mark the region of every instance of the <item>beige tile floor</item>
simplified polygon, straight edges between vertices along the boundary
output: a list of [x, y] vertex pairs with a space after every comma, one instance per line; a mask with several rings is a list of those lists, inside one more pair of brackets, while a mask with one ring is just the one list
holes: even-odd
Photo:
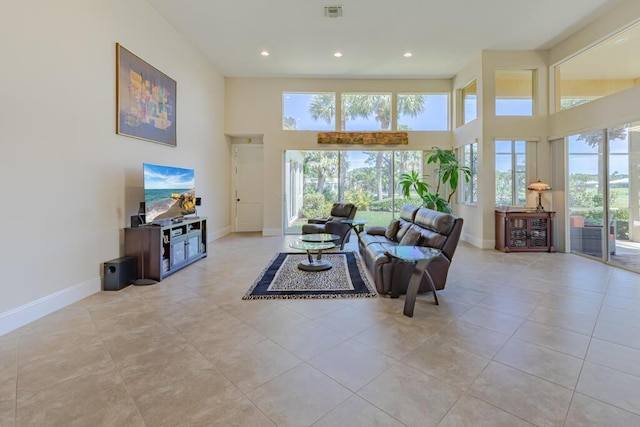
[[[264, 237], [250, 234], [227, 236], [211, 244], [208, 257], [154, 286], [129, 288], [96, 294], [0, 338], [0, 426], [13, 426], [531, 426], [640, 426], [640, 275], [569, 254], [505, 254], [492, 250], [480, 250], [462, 243], [454, 259], [447, 288], [439, 293], [441, 306], [434, 306], [430, 295], [419, 295], [414, 318], [402, 316], [403, 299], [286, 300], [242, 301], [241, 297], [275, 252], [287, 250], [288, 237]], [[356, 249], [353, 240], [346, 249]]]

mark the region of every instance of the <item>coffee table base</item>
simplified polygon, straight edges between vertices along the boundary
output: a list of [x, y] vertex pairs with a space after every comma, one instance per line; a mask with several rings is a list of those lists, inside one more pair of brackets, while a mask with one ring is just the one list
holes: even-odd
[[328, 270], [332, 268], [332, 264], [328, 261], [324, 260], [319, 260], [304, 260], [298, 264], [298, 269], [305, 271], [323, 271]]

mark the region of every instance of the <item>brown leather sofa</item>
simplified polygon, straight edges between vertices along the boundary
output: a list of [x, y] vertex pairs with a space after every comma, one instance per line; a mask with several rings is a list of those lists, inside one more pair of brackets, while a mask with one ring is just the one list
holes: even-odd
[[334, 242], [337, 245], [344, 249], [344, 244], [350, 241], [350, 236], [351, 226], [346, 224], [342, 224], [340, 220], [354, 219], [358, 207], [351, 203], [337, 202], [332, 205], [329, 218], [310, 218], [307, 224], [302, 225], [302, 234], [328, 233], [340, 236], [340, 239]]
[[[442, 250], [441, 255], [430, 263], [427, 268], [437, 290], [445, 288], [449, 268], [461, 234], [463, 219], [452, 215], [424, 208], [420, 208], [409, 205], [404, 205], [397, 220], [397, 233], [393, 233], [395, 226], [394, 221], [387, 227], [371, 227], [358, 235], [358, 246], [361, 257], [374, 280], [378, 294], [390, 294], [393, 280], [401, 294], [405, 294], [409, 282], [405, 278], [411, 276], [406, 274], [408, 269], [413, 270], [413, 264], [401, 263], [396, 263], [394, 270], [392, 260], [386, 253], [388, 247], [401, 244], [405, 245], [433, 247]], [[426, 278], [423, 277], [418, 292], [427, 292], [431, 290]], [[406, 280], [404, 283], [398, 283], [398, 280]]]

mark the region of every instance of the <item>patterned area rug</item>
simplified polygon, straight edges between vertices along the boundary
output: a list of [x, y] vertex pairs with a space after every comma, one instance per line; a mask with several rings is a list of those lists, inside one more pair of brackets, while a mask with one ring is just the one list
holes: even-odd
[[313, 272], [300, 270], [297, 266], [303, 260], [307, 259], [307, 255], [300, 253], [278, 253], [269, 263], [242, 299], [283, 299], [306, 298], [338, 298], [375, 297], [377, 294], [364, 273], [359, 259], [355, 253], [351, 252], [339, 253], [323, 253], [322, 258], [332, 263], [333, 267], [329, 270]]

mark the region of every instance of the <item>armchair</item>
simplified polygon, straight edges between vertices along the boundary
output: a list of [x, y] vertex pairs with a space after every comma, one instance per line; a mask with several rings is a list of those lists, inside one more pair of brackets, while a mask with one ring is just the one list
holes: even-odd
[[334, 234], [340, 236], [340, 240], [336, 241], [336, 245], [340, 245], [341, 250], [344, 249], [344, 244], [349, 242], [351, 227], [346, 224], [342, 224], [340, 220], [350, 219], [354, 219], [357, 209], [355, 205], [351, 203], [338, 202], [333, 204], [330, 212], [330, 216], [325, 218], [310, 218], [307, 224], [302, 225], [302, 234], [308, 234], [325, 233]]

